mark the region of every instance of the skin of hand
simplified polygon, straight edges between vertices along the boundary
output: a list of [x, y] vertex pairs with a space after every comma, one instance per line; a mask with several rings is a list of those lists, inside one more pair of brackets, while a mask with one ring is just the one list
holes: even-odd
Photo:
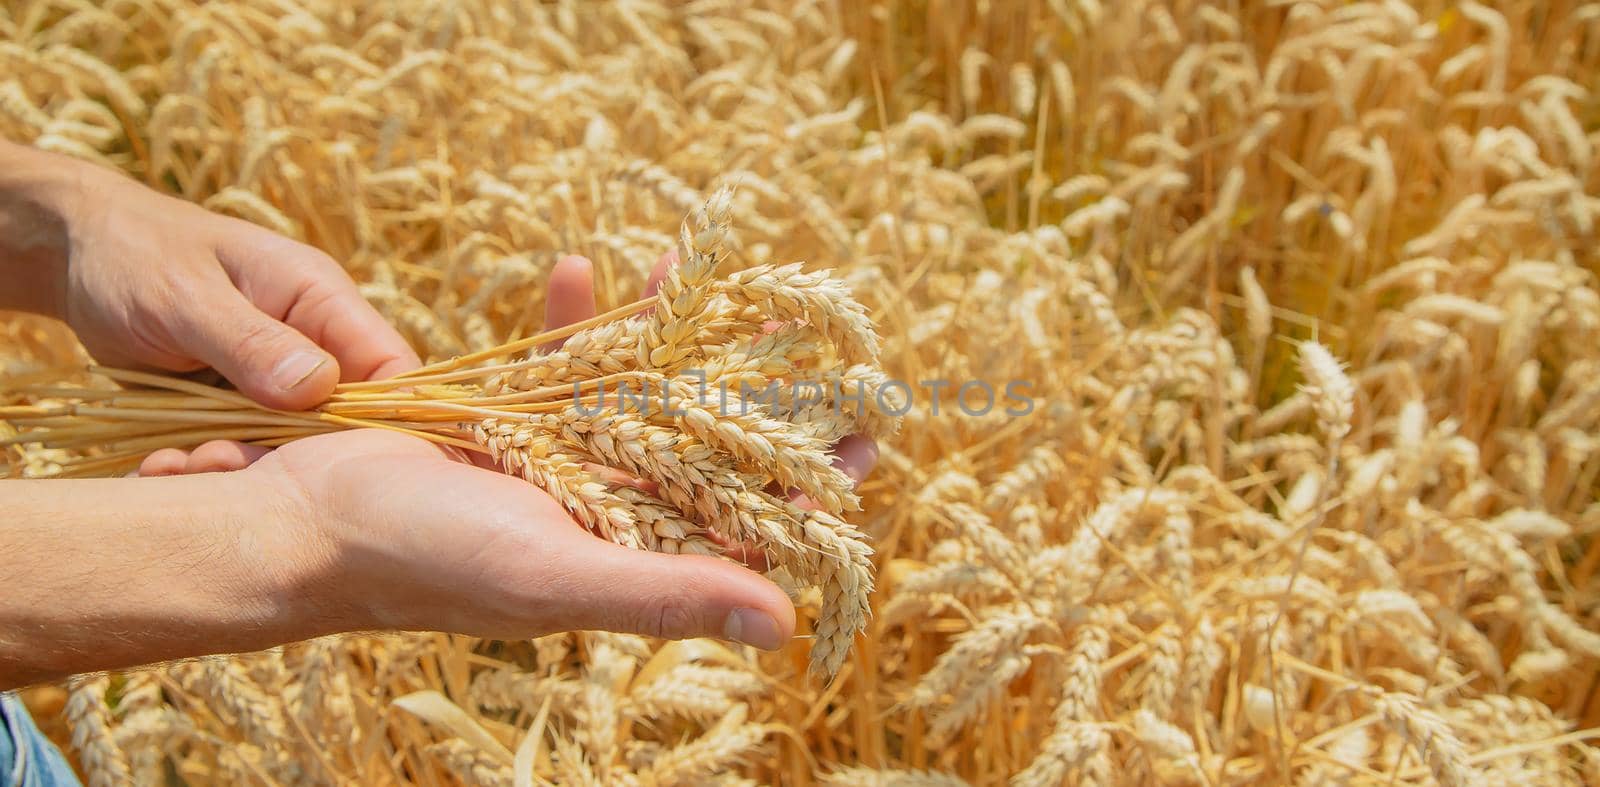
[[0, 141], [0, 276], [21, 285], [0, 297], [0, 308], [18, 308], [66, 320], [98, 363], [184, 372], [211, 366], [254, 400], [279, 409], [306, 409], [324, 400], [339, 381], [384, 378], [420, 365], [416, 354], [367, 302], [337, 263], [321, 251], [244, 221], [218, 215], [191, 203], [160, 194], [119, 174], [90, 164]]

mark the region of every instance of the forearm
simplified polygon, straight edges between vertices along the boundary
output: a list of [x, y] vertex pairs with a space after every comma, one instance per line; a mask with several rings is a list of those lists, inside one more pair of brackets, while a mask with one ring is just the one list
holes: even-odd
[[0, 690], [75, 674], [208, 654], [249, 651], [332, 632], [342, 628], [340, 611], [319, 608], [313, 589], [328, 582], [318, 574], [314, 539], [307, 539], [293, 495], [278, 495], [243, 473], [164, 478], [0, 482], [0, 501], [7, 513], [0, 525]]
[[14, 309], [59, 316], [63, 299], [64, 271], [70, 245], [68, 220], [72, 205], [84, 187], [84, 178], [94, 176], [98, 168], [70, 158], [22, 146], [0, 139], [0, 309]]

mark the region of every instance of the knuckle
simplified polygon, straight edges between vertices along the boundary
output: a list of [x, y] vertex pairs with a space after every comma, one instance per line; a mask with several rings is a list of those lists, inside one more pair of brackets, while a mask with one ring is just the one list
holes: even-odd
[[160, 286], [147, 293], [149, 298], [163, 306], [195, 302], [204, 297], [204, 288], [197, 277], [185, 275], [173, 275], [160, 280]]
[[667, 595], [656, 599], [652, 604], [645, 621], [644, 630], [651, 636], [666, 639], [680, 639], [696, 636], [698, 632], [698, 618], [692, 606], [686, 599], [673, 595]]
[[258, 358], [268, 356], [279, 349], [283, 334], [281, 325], [268, 319], [249, 320], [239, 328], [235, 339], [239, 354], [244, 357]]
[[332, 286], [324, 280], [313, 279], [305, 287], [295, 304], [294, 309], [297, 313], [302, 312], [317, 315], [330, 315], [340, 310], [342, 294], [336, 286]]
[[207, 303], [209, 293], [196, 276], [174, 275], [160, 280], [159, 286], [146, 288], [133, 301], [133, 306], [144, 311], [146, 316], [153, 320], [165, 321], [176, 320], [180, 322], [203, 316], [204, 310], [195, 307]]
[[305, 259], [307, 264], [323, 274], [338, 274], [343, 275], [343, 268], [332, 256], [320, 249], [312, 246], [306, 245]]
[[279, 241], [282, 245], [279, 261], [280, 265], [296, 270], [303, 275], [315, 278], [324, 278], [336, 273], [343, 275], [343, 269], [333, 257], [317, 247], [291, 239], [284, 238]]

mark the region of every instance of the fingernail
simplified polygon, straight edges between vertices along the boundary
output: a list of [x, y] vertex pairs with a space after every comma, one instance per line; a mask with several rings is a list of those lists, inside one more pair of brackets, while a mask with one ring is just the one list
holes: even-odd
[[752, 608], [734, 608], [727, 617], [724, 626], [724, 639], [749, 645], [765, 650], [778, 650], [783, 644], [781, 633], [775, 621], [770, 615]]
[[281, 391], [286, 392], [294, 390], [316, 372], [329, 359], [326, 354], [312, 350], [297, 350], [280, 360], [271, 375], [274, 387]]

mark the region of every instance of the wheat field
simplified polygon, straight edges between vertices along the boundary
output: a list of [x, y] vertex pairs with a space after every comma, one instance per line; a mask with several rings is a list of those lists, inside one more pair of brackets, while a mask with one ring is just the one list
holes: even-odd
[[[362, 784], [1317, 785], [1600, 784], [1600, 303], [1595, 221], [1600, 218], [1600, 4], [1134, 0], [557, 2], [540, 4], [14, 0], [0, 7], [0, 135], [116, 168], [156, 188], [312, 243], [337, 258], [426, 360], [442, 361], [538, 334], [545, 274], [564, 253], [594, 259], [602, 310], [629, 304], [684, 220], [728, 186], [727, 270], [800, 261], [847, 284], [882, 338], [882, 371], [897, 380], [1028, 381], [1032, 411], [973, 415], [919, 388], [848, 519], [874, 551], [870, 616], [832, 681], [807, 675], [810, 641], [771, 655], [725, 644], [581, 632], [512, 643], [430, 633], [351, 635], [71, 681], [62, 711], [88, 784]], [[13, 315], [0, 320], [0, 404], [26, 404], [17, 382], [81, 382], [82, 353], [62, 326]], [[10, 475], [52, 476], [85, 456], [18, 443], [5, 448]], [[827, 601], [814, 589], [799, 596], [806, 632]]]

